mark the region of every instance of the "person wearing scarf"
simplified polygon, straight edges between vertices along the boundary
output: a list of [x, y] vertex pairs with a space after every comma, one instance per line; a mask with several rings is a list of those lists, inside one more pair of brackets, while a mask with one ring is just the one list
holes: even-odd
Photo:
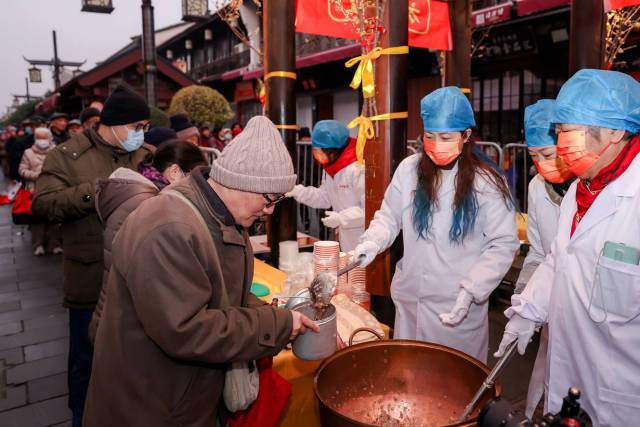
[[557, 235], [545, 260], [534, 273], [522, 294], [512, 296], [512, 305], [505, 313], [509, 319], [496, 356], [503, 355], [508, 345], [516, 340], [520, 354], [524, 352], [537, 326], [547, 324], [549, 331], [548, 361], [545, 376], [545, 412], [557, 412], [569, 387], [576, 386], [581, 390], [581, 406], [590, 416], [595, 427], [630, 425], [640, 412], [640, 267], [640, 162], [637, 155], [640, 150], [640, 83], [621, 72], [585, 69], [579, 71], [564, 84], [556, 100], [551, 119], [558, 135], [557, 152], [561, 160], [578, 179], [571, 185], [561, 204]]

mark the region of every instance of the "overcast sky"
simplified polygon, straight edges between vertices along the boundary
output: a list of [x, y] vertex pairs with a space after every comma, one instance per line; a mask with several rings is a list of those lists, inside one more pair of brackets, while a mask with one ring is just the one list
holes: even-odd
[[[81, 0], [1, 0], [0, 5], [0, 14], [2, 21], [0, 28], [0, 52], [2, 56], [0, 86], [0, 117], [13, 100], [12, 94], [25, 94], [25, 79], [28, 75], [29, 65], [22, 58], [50, 60], [53, 56], [52, 30], [57, 30], [58, 58], [68, 61], [87, 61], [82, 70], [87, 70], [130, 42], [130, 38], [141, 33], [141, 0], [113, 0], [114, 11], [110, 14], [102, 14], [81, 12]], [[181, 21], [181, 0], [153, 0], [156, 30]], [[49, 67], [40, 67], [43, 71], [43, 83], [30, 83], [30, 95], [42, 95], [49, 89], [53, 88], [52, 74]]]

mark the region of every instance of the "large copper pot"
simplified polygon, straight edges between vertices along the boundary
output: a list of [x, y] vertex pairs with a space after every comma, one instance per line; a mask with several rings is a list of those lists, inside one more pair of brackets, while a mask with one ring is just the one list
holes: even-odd
[[488, 367], [479, 361], [459, 351], [445, 346], [424, 342], [405, 340], [386, 340], [360, 344], [341, 350], [325, 360], [317, 370], [314, 380], [314, 391], [320, 403], [321, 424], [326, 427], [358, 426], [411, 427], [451, 426], [474, 426], [480, 408], [491, 398], [499, 396], [500, 390], [499, 384], [487, 394], [465, 423], [458, 423], [458, 419], [490, 371]]

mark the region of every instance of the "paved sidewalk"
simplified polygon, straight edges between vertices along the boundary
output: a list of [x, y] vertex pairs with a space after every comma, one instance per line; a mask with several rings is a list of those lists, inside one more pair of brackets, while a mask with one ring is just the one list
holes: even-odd
[[[10, 207], [0, 205], [0, 427], [27, 427], [70, 426], [71, 414], [67, 407], [67, 386], [66, 382], [68, 339], [68, 312], [62, 306], [62, 257], [52, 255], [36, 257], [31, 253], [30, 234], [26, 227], [16, 226], [11, 222]], [[501, 379], [503, 395], [519, 407], [523, 407], [537, 346], [536, 342], [531, 344], [525, 356], [515, 356]], [[497, 349], [506, 320], [502, 313], [505, 307], [493, 305], [489, 313], [490, 325], [490, 353]], [[489, 365], [495, 364], [496, 359], [489, 357]]]
[[62, 257], [52, 255], [36, 257], [31, 252], [30, 234], [25, 227], [13, 225], [9, 206], [0, 206], [0, 427], [21, 427], [70, 426], [71, 414], [67, 407], [67, 384], [66, 380], [68, 341], [68, 311], [62, 307]]

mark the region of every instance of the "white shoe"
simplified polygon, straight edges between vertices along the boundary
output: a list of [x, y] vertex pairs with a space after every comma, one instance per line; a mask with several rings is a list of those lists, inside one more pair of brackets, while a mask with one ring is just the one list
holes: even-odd
[[55, 246], [52, 251], [54, 255], [63, 254], [64, 251], [63, 250], [60, 246]]
[[45, 250], [44, 250], [43, 246], [39, 246], [35, 249], [34, 254], [36, 256], [41, 256], [45, 254]]

